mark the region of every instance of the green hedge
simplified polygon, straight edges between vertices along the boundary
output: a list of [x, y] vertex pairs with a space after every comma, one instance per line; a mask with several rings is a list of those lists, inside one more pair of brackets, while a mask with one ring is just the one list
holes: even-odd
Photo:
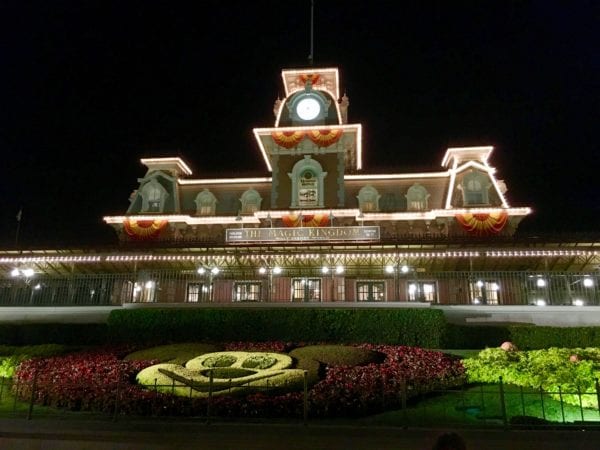
[[518, 348], [523, 350], [544, 349], [552, 347], [582, 348], [593, 347], [600, 347], [600, 327], [566, 327], [562, 328], [558, 327], [540, 326], [509, 326], [510, 339]]
[[447, 323], [443, 344], [443, 348], [450, 349], [483, 349], [487, 347], [498, 347], [503, 342], [511, 340], [510, 331], [507, 326], [474, 326], [458, 325]]
[[527, 350], [546, 349], [552, 347], [584, 348], [589, 347], [600, 347], [600, 327], [558, 327], [523, 325], [510, 325], [466, 326], [447, 324], [443, 344], [444, 348], [453, 349], [482, 349], [488, 347], [498, 347], [503, 342], [508, 341], [513, 342], [520, 350]]
[[9, 345], [30, 345], [54, 343], [54, 344], [77, 345], [86, 345], [101, 344], [107, 341], [107, 336], [106, 331], [108, 327], [104, 324], [79, 324], [57, 323], [42, 323], [20, 324], [8, 323], [10, 324], [0, 324], [0, 344]]
[[443, 311], [430, 309], [394, 309], [372, 308], [359, 309], [313, 308], [308, 309], [268, 308], [263, 309], [249, 308], [205, 308], [199, 309], [137, 309], [112, 311], [108, 320], [108, 332], [110, 337], [116, 341], [157, 343], [195, 341], [266, 341], [271, 340], [319, 342], [366, 342], [410, 345], [434, 348], [441, 348], [445, 325]]

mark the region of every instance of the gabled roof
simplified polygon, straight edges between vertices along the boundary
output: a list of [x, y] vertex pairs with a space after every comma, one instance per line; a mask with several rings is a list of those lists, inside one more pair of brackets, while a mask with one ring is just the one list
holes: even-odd
[[156, 170], [166, 171], [171, 173], [175, 176], [187, 175], [191, 175], [192, 172], [188, 165], [179, 157], [164, 157], [160, 158], [145, 158], [141, 159], [141, 163], [145, 165], [149, 170], [149, 171]]
[[320, 132], [336, 130], [342, 130], [345, 136], [350, 136], [352, 143], [347, 149], [350, 161], [355, 161], [354, 167], [357, 171], [362, 169], [362, 126], [359, 124], [347, 124], [345, 125], [321, 126], [310, 126], [302, 127], [298, 126], [290, 127], [268, 128], [254, 128], [253, 132], [268, 170], [272, 172], [271, 155], [271, 150], [277, 145], [273, 138], [273, 133], [285, 133], [308, 132], [315, 130]]

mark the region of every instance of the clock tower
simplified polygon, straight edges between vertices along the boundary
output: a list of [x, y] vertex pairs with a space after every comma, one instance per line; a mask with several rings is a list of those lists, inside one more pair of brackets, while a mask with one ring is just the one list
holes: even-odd
[[286, 97], [275, 102], [275, 123], [272, 128], [254, 128], [254, 134], [268, 169], [272, 172], [271, 208], [284, 209], [331, 209], [347, 207], [343, 175], [361, 170], [361, 124], [347, 124], [347, 108], [349, 103], [347, 96], [340, 97], [339, 74], [337, 68], [282, 70], [282, 76]]

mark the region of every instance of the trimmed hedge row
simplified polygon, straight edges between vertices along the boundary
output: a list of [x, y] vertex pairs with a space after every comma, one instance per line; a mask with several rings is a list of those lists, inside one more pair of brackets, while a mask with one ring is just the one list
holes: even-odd
[[399, 344], [432, 348], [440, 348], [443, 342], [445, 319], [442, 311], [430, 309], [334, 309], [274, 309], [211, 308], [207, 309], [141, 309], [112, 311], [108, 320], [108, 334], [118, 342], [179, 342], [205, 340], [212, 341], [266, 341], [270, 340], [318, 342]]
[[510, 339], [518, 348], [524, 350], [543, 349], [553, 347], [579, 348], [594, 347], [600, 347], [600, 327], [567, 327], [563, 328], [544, 326], [509, 326]]
[[480, 349], [499, 346], [502, 342], [509, 341], [515, 344], [520, 350], [531, 350], [544, 349], [552, 347], [582, 348], [593, 347], [600, 347], [600, 327], [557, 327], [524, 325], [498, 326], [463, 326], [451, 324], [447, 324], [443, 348], [466, 349]]
[[32, 345], [53, 343], [53, 344], [76, 345], [88, 345], [103, 344], [107, 342], [107, 324], [101, 324], [44, 323], [15, 324], [11, 323], [6, 324], [0, 324], [0, 344], [9, 345]]
[[94, 345], [112, 342], [154, 343], [213, 341], [277, 341], [351, 343], [379, 343], [421, 346], [425, 348], [476, 349], [496, 347], [505, 341], [511, 341], [524, 350], [542, 349], [552, 347], [600, 347], [600, 327], [571, 327], [565, 328], [522, 325], [508, 326], [463, 326], [446, 323], [441, 310], [427, 309], [271, 309], [240, 309], [213, 308], [209, 309], [152, 309], [114, 310], [109, 317], [108, 324], [70, 324], [62, 323], [0, 324], [0, 345], [31, 345], [52, 343], [70, 345]]

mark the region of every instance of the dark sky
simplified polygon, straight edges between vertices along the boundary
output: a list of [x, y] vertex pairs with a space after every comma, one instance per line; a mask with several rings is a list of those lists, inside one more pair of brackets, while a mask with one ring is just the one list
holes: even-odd
[[[272, 126], [272, 102], [282, 91], [280, 69], [306, 66], [309, 49], [310, 0], [280, 1], [86, 1], [39, 1], [2, 1], [0, 5], [0, 144], [2, 175], [0, 179], [0, 246], [13, 246], [17, 211], [23, 207], [20, 243], [25, 246], [81, 245], [114, 241], [112, 230], [101, 221], [101, 216], [125, 212], [129, 195], [144, 172], [140, 157], [181, 155], [199, 178], [220, 175], [268, 175], [251, 133], [254, 126]], [[509, 187], [508, 198], [513, 206], [531, 205], [536, 213], [521, 224], [523, 233], [597, 231], [600, 218], [598, 167], [600, 1], [584, 1], [352, 1], [316, 0], [315, 31], [315, 66], [339, 66], [342, 88], [350, 98], [349, 122], [364, 124], [365, 172], [437, 170], [447, 146], [495, 145], [492, 162]]]

